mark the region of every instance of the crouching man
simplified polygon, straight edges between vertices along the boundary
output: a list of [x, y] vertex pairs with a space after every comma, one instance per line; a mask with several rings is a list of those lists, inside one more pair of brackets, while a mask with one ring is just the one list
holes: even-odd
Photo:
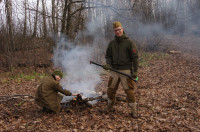
[[61, 109], [61, 107], [60, 103], [62, 99], [62, 97], [60, 93], [59, 95], [59, 92], [63, 94], [67, 96], [75, 96], [78, 94], [72, 94], [70, 91], [63, 89], [59, 82], [60, 82], [61, 78], [62, 80], [63, 75], [61, 71], [55, 70], [51, 75], [46, 77], [41, 80], [41, 83], [38, 88], [36, 92], [35, 103], [42, 107], [43, 107], [43, 112], [52, 113], [59, 113]]

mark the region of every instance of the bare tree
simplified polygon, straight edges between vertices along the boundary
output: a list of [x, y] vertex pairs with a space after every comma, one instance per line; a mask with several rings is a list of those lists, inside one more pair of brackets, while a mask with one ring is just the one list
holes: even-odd
[[36, 11], [35, 12], [35, 16], [34, 29], [32, 37], [36, 37], [37, 29], [38, 15], [38, 10], [39, 4], [39, 0], [37, 0]]
[[29, 26], [30, 26], [29, 30], [29, 34], [32, 34], [32, 24], [31, 15], [31, 11], [29, 11]]
[[55, 5], [55, 0], [52, 0], [52, 20], [53, 28], [53, 32], [56, 33], [56, 29], [55, 20], [55, 8], [56, 10]]
[[[56, 28], [56, 33], [58, 33], [58, 31], [59, 25], [58, 27], [59, 23], [59, 19], [56, 19], [55, 30]], [[56, 13], [56, 17], [60, 16], [59, 15], [58, 10], [59, 12], [58, 8], [59, 4], [59, 0], [57, 0]]]
[[[84, 21], [82, 15], [82, 11], [80, 10], [78, 14], [78, 18], [80, 19], [78, 19], [76, 24], [75, 27], [74, 31], [77, 32], [82, 28], [79, 26], [83, 25]], [[83, 4], [82, 3], [81, 8], [83, 8]]]
[[25, 11], [24, 18], [24, 25], [23, 36], [25, 37], [26, 36], [27, 26], [27, 0], [24, 0], [24, 7]]
[[71, 8], [72, 4], [72, 0], [69, 0], [68, 9], [67, 7], [68, 12], [67, 19], [66, 31], [66, 35], [70, 37], [71, 38], [72, 37], [70, 33], [70, 28], [72, 24], [72, 6]]
[[43, 15], [43, 32], [45, 39], [47, 36], [47, 28], [46, 15], [45, 3], [44, 0], [42, 0], [42, 11], [43, 9], [42, 13], [43, 11], [42, 17]]
[[66, 29], [65, 26], [66, 28], [66, 20], [67, 8], [68, 4], [67, 6], [68, 2], [68, 0], [65, 0], [63, 13], [62, 18], [62, 22], [61, 33], [64, 33]]
[[6, 0], [6, 6], [5, 4], [6, 8], [7, 18], [7, 22], [8, 26], [9, 34], [10, 35], [12, 39], [11, 38], [12, 42], [12, 48], [14, 46], [13, 43], [13, 27], [12, 14], [12, 0]]
[[91, 7], [86, 7], [83, 3], [85, 2], [83, 1], [78, 1], [68, 0], [67, 11], [67, 16], [66, 21], [67, 19], [66, 28], [66, 32], [65, 32], [67, 36], [71, 39], [74, 39], [75, 38], [75, 34], [78, 30], [79, 29], [79, 25], [80, 25], [84, 22], [82, 12], [84, 11], [82, 10], [88, 9]]
[[13, 59], [13, 54], [12, 54], [15, 48], [14, 47], [14, 37], [13, 28], [12, 13], [12, 0], [6, 0], [5, 3], [6, 10], [7, 20], [8, 27], [9, 39], [8, 51], [8, 55], [7, 58], [8, 56], [9, 69], [12, 73]]

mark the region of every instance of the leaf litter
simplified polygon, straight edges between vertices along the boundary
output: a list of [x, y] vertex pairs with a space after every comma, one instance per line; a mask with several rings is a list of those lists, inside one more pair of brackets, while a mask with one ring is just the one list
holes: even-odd
[[[99, 109], [103, 109], [106, 105], [106, 101], [99, 101], [91, 108], [87, 108], [80, 110], [73, 110], [69, 112], [63, 111], [59, 114], [50, 114], [42, 113], [41, 108], [34, 103], [34, 97], [19, 97], [6, 99], [1, 97], [0, 109], [0, 131], [75, 131], [95, 131], [108, 132], [119, 131], [119, 132], [128, 131], [200, 131], [200, 64], [200, 60], [192, 56], [180, 54], [175, 54], [163, 59], [156, 59], [152, 60], [149, 66], [140, 67], [139, 72], [139, 78], [138, 87], [135, 92], [138, 104], [138, 112], [140, 117], [138, 119], [134, 119], [129, 116], [130, 109], [125, 102], [117, 102], [115, 107], [117, 111], [106, 114], [106, 113], [99, 113]], [[28, 94], [34, 96], [39, 82], [38, 80], [24, 80], [20, 83], [11, 80], [6, 83], [1, 83], [1, 96], [18, 94], [26, 95]], [[98, 91], [106, 92], [107, 86], [108, 76], [104, 74], [101, 76], [102, 82], [97, 87]], [[125, 96], [121, 84], [117, 92], [117, 96]]]

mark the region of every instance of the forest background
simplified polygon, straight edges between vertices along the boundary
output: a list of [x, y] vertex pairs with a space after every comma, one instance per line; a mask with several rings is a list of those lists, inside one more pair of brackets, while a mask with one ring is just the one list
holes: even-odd
[[[61, 49], [65, 49], [71, 47], [89, 45], [91, 53], [90, 57], [98, 62], [104, 62], [104, 58], [105, 50], [109, 41], [113, 37], [112, 24], [113, 21], [120, 21], [125, 29], [126, 34], [131, 38], [135, 40], [139, 49], [145, 51], [169, 51], [172, 46], [175, 51], [178, 48], [190, 53], [192, 48], [197, 54], [200, 46], [197, 42], [186, 38], [199, 38], [200, 32], [200, 17], [199, 13], [200, 9], [200, 2], [197, 0], [126, 0], [122, 1], [118, 0], [39, 0], [35, 1], [29, 0], [21, 0], [15, 1], [9, 0], [1, 1], [0, 6], [0, 61], [0, 69], [4, 71], [9, 71], [13, 72], [13, 69], [17, 67], [34, 67], [35, 72], [38, 67], [49, 67], [53, 65], [56, 67], [62, 67], [59, 62], [54, 63], [58, 56], [52, 53], [58, 52]], [[174, 42], [175, 40], [179, 42], [182, 41], [181, 43]], [[64, 41], [62, 45], [60, 41]]]
[[[122, 131], [200, 131], [200, 125], [200, 64], [200, 1], [198, 0], [14, 0], [0, 0], [0, 110], [0, 131], [101, 131], [103, 132]], [[105, 53], [108, 43], [114, 36], [112, 26], [113, 21], [120, 21], [124, 28], [126, 34], [135, 41], [139, 52], [139, 68], [138, 73], [139, 79], [135, 93], [138, 106], [139, 119], [134, 119], [129, 116], [130, 110], [126, 102], [121, 101], [117, 101], [116, 112], [107, 114], [97, 111], [105, 107], [107, 101], [96, 101], [92, 107], [83, 109], [78, 107], [74, 107], [70, 110], [66, 109], [59, 114], [54, 115], [42, 113], [41, 108], [35, 104], [34, 99], [35, 93], [41, 78], [48, 75], [55, 69], [61, 69], [65, 75], [61, 82], [61, 85], [72, 92], [77, 92], [86, 97], [95, 97], [106, 92], [109, 77], [106, 71], [89, 63], [91, 60], [101, 64], [105, 63]], [[126, 97], [120, 84], [117, 97]]]

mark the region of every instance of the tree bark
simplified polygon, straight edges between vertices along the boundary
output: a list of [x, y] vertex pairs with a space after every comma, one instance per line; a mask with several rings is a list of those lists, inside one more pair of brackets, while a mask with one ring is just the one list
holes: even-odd
[[43, 15], [43, 33], [45, 39], [47, 36], [47, 28], [46, 15], [45, 3], [44, 0], [42, 0], [42, 5], [43, 13], [42, 17]]
[[14, 45], [14, 37], [13, 28], [12, 13], [12, 0], [6, 0], [5, 3], [6, 14], [7, 20], [6, 19], [8, 26], [7, 25], [8, 29], [8, 35], [9, 33], [8, 40], [9, 40], [8, 43], [9, 47], [8, 45], [7, 53], [8, 55], [7, 54], [8, 62], [8, 70], [11, 71], [12, 75], [13, 73], [12, 69], [13, 65], [13, 62], [14, 64], [13, 59], [13, 53], [15, 48]]
[[39, 0], [37, 0], [36, 11], [35, 12], [35, 16], [34, 29], [32, 37], [36, 37], [37, 32], [37, 28], [38, 16], [38, 10], [39, 4]]
[[14, 48], [13, 41], [13, 28], [12, 13], [12, 0], [6, 0], [6, 5], [4, 6], [6, 6], [7, 20], [8, 27], [9, 35], [11, 38], [11, 44], [12, 48]]
[[[58, 33], [59, 23], [59, 19], [57, 17], [56, 22], [55, 26], [56, 24], [55, 30], [56, 28], [56, 33]], [[59, 4], [59, 0], [57, 0], [56, 13], [56, 17], [60, 16], [59, 15], [58, 10], [59, 12], [58, 8]]]
[[31, 15], [31, 11], [29, 11], [29, 24], [30, 28], [29, 31], [29, 35], [32, 34], [32, 24]]
[[24, 0], [24, 7], [25, 11], [24, 18], [24, 23], [23, 36], [25, 37], [26, 36], [27, 26], [27, 0]]
[[52, 20], [53, 28], [53, 32], [56, 33], [56, 29], [55, 20], [55, 0], [52, 0]]
[[67, 19], [66, 31], [66, 35], [70, 37], [71, 39], [72, 37], [72, 33], [69, 32], [71, 32], [70, 29], [70, 28], [72, 24], [72, 13], [71, 8], [72, 4], [72, 0], [69, 0], [68, 9], [67, 7], [68, 12]]
[[[83, 19], [81, 15], [82, 13], [82, 11], [80, 10], [78, 15], [79, 19], [78, 20], [74, 31], [77, 32], [78, 32], [80, 28], [80, 24], [81, 25], [84, 23], [82, 21]], [[84, 5], [81, 5], [81, 9], [83, 6]]]
[[64, 33], [65, 31], [66, 24], [66, 20], [67, 8], [68, 4], [67, 6], [68, 0], [65, 0], [64, 11], [63, 10], [62, 22], [61, 33]]

